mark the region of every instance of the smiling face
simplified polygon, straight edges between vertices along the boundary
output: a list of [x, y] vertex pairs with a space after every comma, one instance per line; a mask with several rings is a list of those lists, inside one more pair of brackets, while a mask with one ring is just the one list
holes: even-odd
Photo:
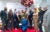
[[10, 9], [9, 12], [10, 15], [12, 15], [12, 9]]
[[46, 5], [43, 9], [44, 9], [45, 12], [47, 9]]

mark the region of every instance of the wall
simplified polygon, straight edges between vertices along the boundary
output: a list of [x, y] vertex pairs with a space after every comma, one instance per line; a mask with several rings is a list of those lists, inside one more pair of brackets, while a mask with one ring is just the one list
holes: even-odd
[[5, 5], [7, 8], [9, 12], [9, 9], [12, 9], [14, 12], [14, 9], [17, 9], [17, 11], [22, 10], [26, 9], [25, 8], [24, 6], [19, 3], [18, 3], [6, 2], [7, 3], [3, 2], [0, 2], [0, 11], [4, 9]]
[[17, 11], [24, 10], [26, 8], [19, 3], [6, 3], [7, 5], [8, 10], [11, 9], [14, 11], [15, 8]]
[[3, 10], [4, 4], [3, 2], [0, 2], [0, 11]]
[[[23, 9], [24, 11], [25, 7], [19, 3], [17, 2], [13, 2], [9, 0], [11, 2], [8, 2], [8, 1], [0, 1], [0, 12], [4, 8], [5, 5], [8, 8], [8, 11], [9, 11], [9, 9], [11, 9], [14, 10], [16, 8], [18, 12], [18, 11]], [[47, 0], [47, 2], [46, 2], [46, 0], [33, 0], [34, 1], [34, 4], [31, 7], [28, 7], [28, 9], [33, 9], [34, 7], [39, 7], [39, 6], [49, 5], [50, 2], [49, 0]], [[46, 4], [47, 3], [47, 4]]]

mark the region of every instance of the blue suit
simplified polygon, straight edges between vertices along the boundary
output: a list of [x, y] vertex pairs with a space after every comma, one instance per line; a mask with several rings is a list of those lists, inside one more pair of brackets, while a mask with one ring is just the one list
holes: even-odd
[[24, 32], [27, 28], [27, 26], [28, 22], [27, 19], [22, 19], [21, 24], [22, 22], [22, 29]]

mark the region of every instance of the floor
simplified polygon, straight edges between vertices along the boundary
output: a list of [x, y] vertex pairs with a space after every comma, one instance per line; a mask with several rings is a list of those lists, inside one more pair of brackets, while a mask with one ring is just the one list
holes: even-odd
[[[12, 30], [3, 30], [5, 31], [0, 30], [0, 32], [22, 32], [21, 28], [17, 29], [16, 27], [16, 29], [12, 28]], [[27, 28], [26, 32], [36, 32], [36, 31], [34, 28], [30, 29], [31, 28]], [[38, 32], [40, 32], [40, 30], [37, 31]]]
[[[20, 29], [12, 29], [11, 32], [22, 32], [22, 30]], [[36, 32], [36, 30], [34, 29], [29, 29], [29, 28], [25, 31], [28, 32]], [[10, 30], [5, 30], [5, 32], [10, 32]], [[39, 29], [38, 32], [40, 32]]]

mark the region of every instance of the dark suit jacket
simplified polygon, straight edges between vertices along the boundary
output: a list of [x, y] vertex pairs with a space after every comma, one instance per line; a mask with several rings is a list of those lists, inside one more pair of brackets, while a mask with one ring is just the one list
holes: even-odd
[[41, 21], [40, 25], [41, 24], [43, 23], [43, 16], [46, 11], [41, 10], [38, 15], [38, 21]]

